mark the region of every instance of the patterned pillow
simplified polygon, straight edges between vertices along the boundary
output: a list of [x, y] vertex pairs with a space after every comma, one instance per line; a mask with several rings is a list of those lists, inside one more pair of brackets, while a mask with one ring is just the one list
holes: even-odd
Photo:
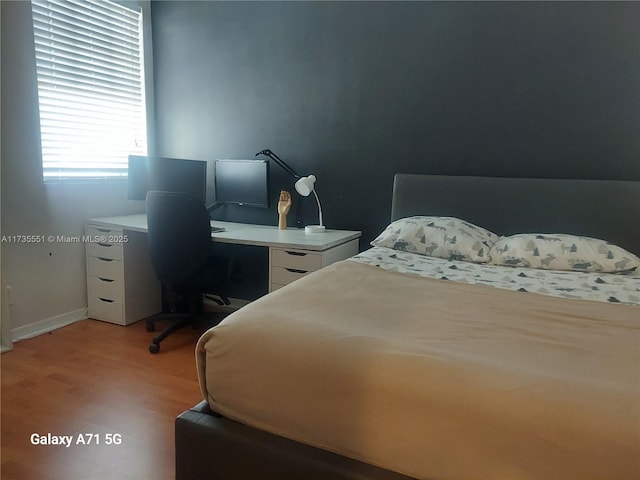
[[460, 219], [451, 217], [413, 216], [394, 221], [375, 239], [370, 244], [374, 246], [386, 247], [398, 250], [429, 256], [453, 260], [460, 260], [482, 263], [489, 261], [489, 251], [493, 243], [501, 237], [487, 230]]
[[563, 234], [519, 234], [502, 238], [493, 245], [490, 252], [491, 264], [554, 270], [613, 273], [632, 270], [640, 268], [640, 258], [622, 248], [599, 239]]

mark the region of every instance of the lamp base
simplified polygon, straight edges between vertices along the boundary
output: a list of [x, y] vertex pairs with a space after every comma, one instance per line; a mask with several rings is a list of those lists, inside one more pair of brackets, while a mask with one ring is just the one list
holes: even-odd
[[323, 225], [310, 225], [305, 227], [305, 233], [309, 234], [314, 233], [321, 233], [325, 232], [325, 226]]

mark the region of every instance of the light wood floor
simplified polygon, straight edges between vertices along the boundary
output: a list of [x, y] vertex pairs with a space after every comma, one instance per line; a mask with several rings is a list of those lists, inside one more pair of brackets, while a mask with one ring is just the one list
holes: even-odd
[[[174, 479], [174, 419], [178, 414], [202, 400], [197, 381], [194, 356], [194, 347], [200, 331], [188, 328], [176, 332], [162, 343], [160, 353], [151, 356], [147, 349], [153, 334], [145, 332], [144, 321], [125, 327], [92, 320], [85, 320], [41, 336], [15, 343], [14, 350], [0, 355], [1, 379], [1, 475], [2, 480], [57, 479], [71, 480], [100, 479]], [[100, 445], [74, 444], [70, 447], [32, 445], [30, 438], [32, 434], [72, 435], [75, 443], [79, 434], [99, 434]], [[121, 445], [105, 445], [108, 433], [121, 435]]]

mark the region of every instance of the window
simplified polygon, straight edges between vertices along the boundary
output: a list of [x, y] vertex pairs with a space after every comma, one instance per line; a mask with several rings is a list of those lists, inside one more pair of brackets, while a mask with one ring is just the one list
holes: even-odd
[[128, 158], [130, 154], [147, 155], [147, 136], [142, 24], [142, 11], [107, 0], [32, 0], [42, 147], [43, 176], [45, 181], [52, 180], [123, 178], [127, 175]]

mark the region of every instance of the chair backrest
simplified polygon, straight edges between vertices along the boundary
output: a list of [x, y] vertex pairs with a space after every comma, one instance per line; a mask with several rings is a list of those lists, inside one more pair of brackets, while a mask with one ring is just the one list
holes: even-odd
[[187, 285], [195, 273], [204, 265], [211, 248], [211, 236], [209, 215], [204, 205], [192, 197], [181, 193], [158, 191], [149, 191], [146, 197], [149, 248], [153, 269], [160, 282], [168, 288], [177, 288]]

